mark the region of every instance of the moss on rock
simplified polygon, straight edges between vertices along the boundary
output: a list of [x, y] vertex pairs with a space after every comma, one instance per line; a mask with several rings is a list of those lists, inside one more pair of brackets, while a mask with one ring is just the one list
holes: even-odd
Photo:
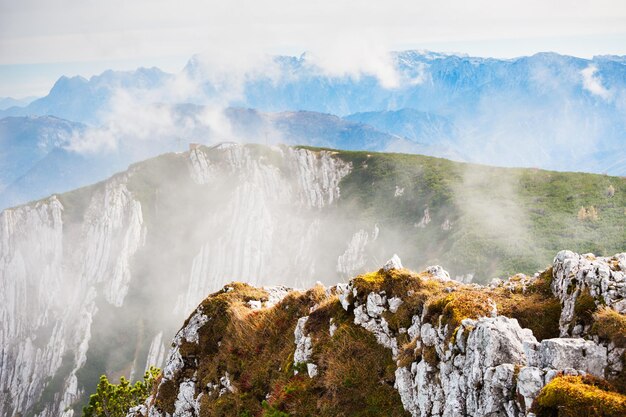
[[543, 388], [537, 398], [533, 408], [538, 417], [616, 417], [622, 417], [626, 415], [626, 396], [617, 392], [606, 382], [590, 376], [560, 376], [555, 378]]

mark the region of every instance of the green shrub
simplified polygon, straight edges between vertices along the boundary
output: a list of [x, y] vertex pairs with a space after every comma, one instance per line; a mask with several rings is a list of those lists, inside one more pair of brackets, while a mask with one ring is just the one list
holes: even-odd
[[106, 375], [102, 375], [96, 389], [96, 393], [90, 396], [89, 405], [83, 408], [83, 417], [125, 417], [129, 409], [144, 402], [152, 391], [154, 382], [160, 373], [159, 369], [152, 367], [146, 372], [142, 381], [138, 381], [134, 384], [124, 377], [120, 378], [119, 384], [114, 384], [110, 383]]

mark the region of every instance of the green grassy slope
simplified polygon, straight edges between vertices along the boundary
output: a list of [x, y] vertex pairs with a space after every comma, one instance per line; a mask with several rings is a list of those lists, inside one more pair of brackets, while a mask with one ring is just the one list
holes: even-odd
[[[457, 163], [442, 159], [415, 155], [340, 151], [336, 157], [353, 163], [353, 171], [340, 183], [342, 195], [339, 207], [348, 209], [365, 222], [377, 222], [383, 231], [391, 228], [401, 239], [396, 250], [419, 255], [421, 266], [439, 262], [454, 273], [474, 272], [478, 280], [483, 282], [494, 276], [505, 276], [520, 272], [531, 273], [545, 267], [559, 250], [568, 249], [582, 253], [591, 252], [600, 255], [610, 255], [626, 249], [626, 178], [582, 173], [548, 171], [533, 169], [509, 169]], [[597, 219], [580, 220], [577, 215], [582, 206], [588, 209], [593, 206], [598, 212]], [[414, 226], [422, 219], [425, 207], [429, 207], [431, 221], [423, 229]], [[452, 228], [447, 232], [440, 227], [448, 219]], [[394, 197], [396, 186], [404, 189], [402, 196]], [[614, 188], [614, 194], [609, 197], [609, 187]]]

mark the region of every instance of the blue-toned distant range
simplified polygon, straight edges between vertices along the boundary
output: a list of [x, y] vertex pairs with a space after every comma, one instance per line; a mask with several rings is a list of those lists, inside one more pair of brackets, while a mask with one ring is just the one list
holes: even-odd
[[507, 60], [409, 51], [392, 54], [394, 77], [392, 84], [372, 75], [333, 75], [316, 66], [306, 54], [300, 57], [276, 57], [256, 68], [226, 76], [194, 56], [179, 75], [166, 73], [157, 68], [141, 68], [135, 71], [107, 71], [88, 80], [82, 77], [60, 78], [46, 96], [28, 103], [32, 98], [0, 111], [0, 209], [98, 181], [139, 160], [164, 152], [184, 149], [191, 142], [209, 144], [224, 141], [301, 144], [345, 149], [418, 153], [499, 166], [517, 166], [626, 175], [626, 56], [603, 56], [585, 59], [549, 53]]

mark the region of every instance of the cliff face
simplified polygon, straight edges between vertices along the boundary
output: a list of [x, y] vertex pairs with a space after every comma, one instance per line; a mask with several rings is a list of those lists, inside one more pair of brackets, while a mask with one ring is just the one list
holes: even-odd
[[[596, 244], [613, 251], [624, 246], [623, 206], [626, 201], [626, 180], [602, 176], [469, 167], [429, 157], [225, 144], [214, 148], [201, 147], [181, 154], [167, 154], [138, 164], [104, 182], [0, 213], [0, 417], [74, 415], [103, 372], [112, 377], [141, 375], [148, 365], [162, 366], [169, 342], [182, 321], [206, 295], [236, 279], [258, 286], [284, 285], [304, 289], [319, 280], [328, 286], [376, 267], [390, 253], [398, 251], [408, 266], [417, 269], [445, 258], [453, 277], [473, 273], [481, 280], [518, 267], [531, 272], [548, 263], [555, 239], [572, 248], [589, 252]], [[579, 207], [597, 206], [599, 214], [597, 221], [581, 223], [575, 219]], [[530, 225], [533, 240], [514, 227], [520, 220]], [[572, 325], [573, 335], [586, 331], [587, 321]], [[615, 193], [609, 198], [604, 191], [611, 183]], [[471, 168], [473, 175], [470, 182], [464, 173]], [[559, 228], [576, 221], [576, 228]], [[486, 229], [499, 232], [494, 235], [484, 234]], [[383, 369], [386, 379], [396, 378]], [[559, 336], [558, 326], [549, 330]], [[617, 291], [616, 285], [605, 290]]]
[[64, 226], [63, 204], [55, 197], [36, 204], [5, 211], [0, 215], [2, 244], [0, 248], [0, 282], [2, 286], [0, 301], [2, 364], [0, 371], [0, 389], [7, 394], [0, 403], [0, 415], [12, 415], [28, 411], [33, 414], [57, 415], [70, 406], [80, 393], [76, 372], [85, 365], [91, 336], [91, 326], [96, 309], [96, 299], [100, 296], [113, 306], [122, 306], [131, 281], [130, 260], [142, 244], [145, 231], [142, 224], [141, 205], [133, 199], [125, 184], [127, 178], [123, 176], [110, 181], [93, 194], [81, 225]]
[[[289, 276], [288, 284], [298, 286], [312, 283], [318, 260], [306, 256], [325, 228], [324, 210], [339, 197], [339, 182], [350, 170], [350, 165], [334, 158], [329, 153], [280, 148], [263, 155], [250, 148], [235, 146], [213, 150], [213, 157], [201, 150], [165, 157], [171, 159], [146, 168], [137, 167], [96, 186], [2, 212], [0, 216], [0, 347], [3, 359], [0, 368], [0, 416], [26, 415], [57, 416], [74, 414], [72, 406], [103, 372], [142, 373], [146, 363], [160, 366], [174, 320], [181, 320], [205, 295], [238, 276], [258, 285], [274, 282], [271, 277]], [[150, 181], [158, 182], [163, 174], [176, 177], [178, 201], [165, 201]], [[125, 351], [115, 345], [123, 340], [132, 347]], [[133, 308], [133, 303], [143, 303], [142, 308]], [[278, 158], [270, 164], [267, 157]], [[161, 255], [167, 249], [171, 256]]]
[[[282, 297], [277, 303], [276, 291], [235, 283], [208, 297], [198, 306], [175, 337], [158, 386], [145, 404], [131, 409], [128, 416], [311, 415], [518, 416], [556, 412], [579, 413], [602, 410], [602, 415], [619, 416], [626, 412], [624, 373], [626, 317], [626, 253], [603, 259], [564, 251], [558, 253], [551, 268], [532, 277], [518, 276], [483, 287], [453, 282], [441, 267], [433, 267], [418, 275], [402, 268], [397, 257], [378, 272], [358, 276], [348, 283], [329, 288], [318, 286], [308, 291], [279, 292]], [[609, 315], [618, 324], [611, 332], [603, 330]]]

